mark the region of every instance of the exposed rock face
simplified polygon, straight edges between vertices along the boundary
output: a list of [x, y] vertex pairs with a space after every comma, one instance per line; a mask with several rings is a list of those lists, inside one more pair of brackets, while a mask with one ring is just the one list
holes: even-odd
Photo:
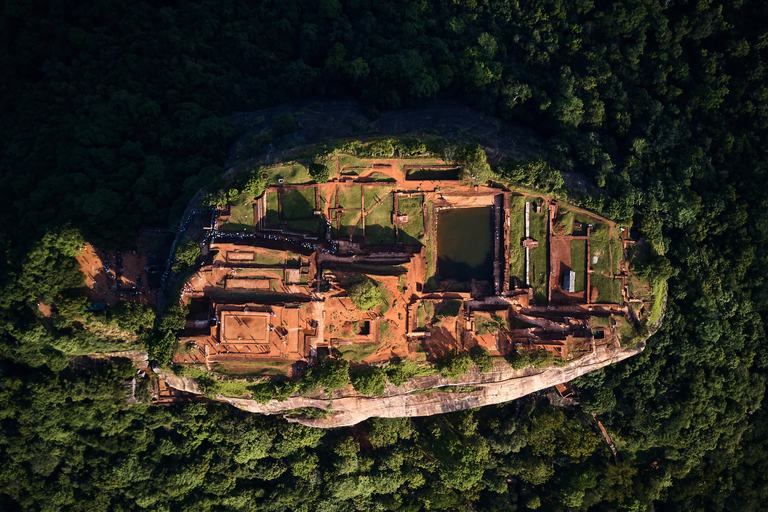
[[[514, 370], [507, 365], [499, 364], [493, 372], [481, 373], [474, 368], [460, 380], [447, 380], [438, 375], [416, 378], [399, 387], [388, 384], [385, 395], [380, 397], [365, 396], [355, 392], [350, 385], [334, 392], [331, 401], [326, 395], [319, 397], [292, 397], [282, 402], [273, 400], [264, 405], [253, 400], [223, 397], [218, 398], [246, 411], [265, 414], [281, 414], [297, 408], [312, 407], [333, 411], [333, 415], [323, 418], [308, 418], [288, 419], [310, 426], [324, 428], [351, 426], [372, 417], [402, 417], [425, 416], [457, 411], [465, 409], [507, 402], [573, 379], [590, 372], [640, 353], [646, 345], [642, 342], [637, 348], [624, 350], [612, 350], [604, 347], [565, 366], [542, 369], [532, 369]], [[418, 390], [448, 386], [472, 386], [473, 391], [413, 393]], [[180, 389], [191, 390], [191, 385], [176, 382]], [[169, 386], [176, 387], [172, 382], [168, 381]]]

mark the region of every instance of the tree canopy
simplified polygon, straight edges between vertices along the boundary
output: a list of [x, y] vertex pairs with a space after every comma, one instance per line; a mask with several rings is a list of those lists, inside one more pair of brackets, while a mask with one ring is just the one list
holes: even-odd
[[[3, 509], [310, 510], [651, 510], [761, 510], [766, 497], [768, 427], [765, 404], [768, 240], [767, 195], [761, 178], [766, 168], [768, 6], [764, 2], [684, 1], [474, 1], [266, 0], [261, 2], [85, 3], [44, 0], [6, 3], [0, 17], [1, 55], [0, 188], [7, 196], [0, 203], [0, 433], [0, 505]], [[663, 321], [641, 355], [578, 379], [581, 406], [571, 411], [525, 402], [444, 416], [367, 422], [358, 429], [317, 430], [204, 402], [158, 407], [126, 404], [125, 389], [135, 371], [123, 364], [81, 357], [132, 346], [88, 326], [99, 320], [80, 298], [84, 279], [75, 257], [85, 240], [105, 249], [129, 246], [140, 225], [176, 225], [189, 200], [202, 188], [224, 191], [208, 204], [223, 204], [244, 191], [264, 189], [261, 180], [227, 184], [221, 174], [230, 163], [248, 168], [237, 148], [227, 153], [239, 131], [248, 134], [251, 148], [273, 156], [296, 142], [302, 114], [277, 114], [264, 123], [242, 126], [238, 113], [297, 99], [341, 96], [358, 101], [370, 119], [387, 110], [455, 98], [489, 116], [529, 128], [507, 148], [514, 160], [489, 168], [499, 155], [479, 153], [483, 140], [472, 140], [450, 160], [463, 162], [471, 180], [546, 190], [615, 219], [632, 220], [653, 253], [644, 272], [669, 277]], [[179, 325], [179, 310], [159, 319], [143, 343], [154, 359], [167, 364], [177, 343], [170, 330]], [[364, 148], [373, 156], [415, 155], [426, 146], [379, 141]], [[384, 369], [394, 385], [421, 371], [415, 363], [401, 362]], [[596, 433], [593, 413], [614, 437], [621, 457], [616, 463]], [[333, 387], [349, 381], [341, 362], [314, 379]], [[150, 316], [121, 317], [122, 326], [146, 331]], [[545, 355], [525, 353], [511, 358], [516, 368], [538, 363]], [[41, 301], [59, 311], [46, 318], [37, 307]], [[254, 397], [264, 398], [264, 390], [253, 384]]]

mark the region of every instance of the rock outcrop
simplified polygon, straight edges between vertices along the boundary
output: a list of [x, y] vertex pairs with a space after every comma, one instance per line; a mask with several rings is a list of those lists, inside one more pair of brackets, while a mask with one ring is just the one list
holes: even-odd
[[[526, 368], [521, 370], [515, 370], [505, 364], [497, 364], [494, 371], [482, 373], [475, 368], [459, 380], [448, 380], [436, 375], [414, 378], [402, 386], [397, 387], [389, 384], [383, 396], [367, 396], [356, 393], [350, 385], [334, 392], [330, 398], [325, 394], [314, 397], [295, 396], [283, 401], [272, 400], [264, 405], [254, 400], [219, 396], [220, 400], [247, 411], [264, 414], [283, 414], [295, 409], [311, 407], [329, 411], [329, 415], [323, 418], [300, 417], [287, 419], [310, 426], [324, 428], [351, 426], [372, 417], [383, 417], [387, 418], [425, 416], [439, 414], [511, 401], [541, 390], [570, 381], [580, 376], [640, 353], [646, 345], [641, 342], [635, 349], [613, 350], [607, 347], [600, 347], [594, 352], [564, 366], [541, 369]], [[178, 378], [167, 381], [169, 385], [181, 390], [195, 392], [196, 388], [193, 379]], [[448, 392], [448, 388], [460, 389], [460, 391]]]

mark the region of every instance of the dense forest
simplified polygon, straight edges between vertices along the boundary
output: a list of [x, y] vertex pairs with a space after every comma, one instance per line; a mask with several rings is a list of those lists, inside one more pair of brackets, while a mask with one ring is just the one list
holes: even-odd
[[[0, 16], [1, 65], [0, 216], [0, 507], [6, 510], [629, 510], [761, 510], [768, 496], [768, 417], [764, 408], [767, 362], [763, 319], [768, 311], [768, 192], [762, 187], [766, 168], [768, 5], [761, 1], [421, 0], [289, 0], [252, 2], [77, 2], [73, 0], [8, 0]], [[369, 421], [353, 429], [321, 431], [202, 402], [163, 408], [125, 404], [124, 379], [134, 372], [130, 366], [72, 356], [115, 349], [115, 341], [79, 322], [86, 304], [77, 291], [84, 281], [73, 258], [85, 239], [101, 247], [125, 247], [141, 225], [174, 223], [198, 188], [218, 187], [226, 152], [236, 136], [229, 114], [308, 96], [356, 98], [370, 115], [439, 98], [456, 98], [485, 113], [532, 128], [546, 142], [541, 150], [552, 167], [584, 174], [607, 193], [589, 206], [615, 219], [633, 219], [656, 253], [645, 271], [670, 277], [665, 321], [642, 355], [578, 379], [582, 405], [571, 411], [528, 401], [432, 418]], [[174, 327], [174, 314], [165, 314], [151, 331], [152, 312], [118, 311], [104, 322], [121, 326], [137, 336], [166, 336]], [[613, 458], [591, 419], [596, 413], [615, 440], [620, 456]], [[58, 308], [58, 317], [44, 319], [36, 307], [41, 300]], [[515, 178], [536, 184], [535, 175]]]

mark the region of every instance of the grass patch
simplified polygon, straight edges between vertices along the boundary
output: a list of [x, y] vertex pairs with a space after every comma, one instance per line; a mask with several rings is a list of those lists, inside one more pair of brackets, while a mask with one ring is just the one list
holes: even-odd
[[247, 388], [254, 383], [243, 381], [231, 381], [219, 375], [216, 375], [202, 368], [190, 367], [184, 367], [179, 369], [178, 374], [196, 379], [197, 383], [204, 396], [211, 398], [215, 398], [218, 394], [231, 397], [243, 397], [251, 391]]
[[362, 187], [359, 185], [354, 185], [348, 186], [340, 185], [337, 189], [338, 203], [341, 208], [361, 209], [362, 205]]
[[261, 168], [261, 170], [269, 175], [269, 184], [278, 184], [280, 179], [283, 179], [283, 183], [298, 184], [305, 184], [313, 181], [306, 167], [297, 163], [291, 163], [270, 167]]
[[623, 258], [623, 244], [620, 238], [617, 234], [619, 229], [614, 229], [614, 236], [610, 239], [610, 244], [612, 260], [612, 270], [614, 275], [619, 275], [619, 265]]
[[510, 283], [514, 283], [514, 279], [518, 280], [520, 284], [525, 284], [525, 250], [521, 245], [521, 241], [525, 235], [525, 196], [511, 196], [510, 201], [510, 220], [509, 251]]
[[346, 210], [341, 219], [341, 226], [338, 234], [340, 238], [346, 238], [350, 236], [350, 234], [359, 234], [358, 230], [361, 224], [360, 217], [360, 212], [357, 210]]
[[611, 265], [609, 247], [609, 226], [602, 223], [600, 224], [593, 224], [593, 229], [590, 235], [590, 246], [589, 265], [595, 270], [595, 274], [609, 275], [611, 271]]
[[221, 229], [224, 231], [254, 231], [254, 211], [253, 206], [254, 196], [244, 192], [239, 195], [231, 206], [231, 214], [229, 218], [221, 220]]
[[620, 342], [623, 348], [631, 348], [635, 346], [637, 342], [638, 334], [637, 330], [634, 327], [625, 317], [617, 317], [617, 325], [616, 330], [621, 336]]
[[666, 279], [654, 279], [653, 286], [653, 304], [648, 319], [648, 325], [652, 326], [660, 321], [663, 313], [664, 303], [668, 289], [668, 283]]
[[379, 322], [379, 330], [380, 338], [383, 340], [389, 332], [390, 331], [390, 327], [389, 323], [385, 320]]
[[459, 300], [450, 300], [442, 306], [437, 310], [437, 316], [445, 318], [446, 317], [456, 317], [459, 313], [463, 303]]
[[406, 172], [406, 180], [413, 181], [443, 180], [450, 181], [459, 180], [459, 169], [426, 169], [422, 168], [420, 169], [408, 169]]
[[231, 367], [220, 363], [214, 364], [214, 370], [216, 373], [232, 377], [245, 378], [268, 376], [287, 376], [290, 368], [290, 363], [282, 364], [275, 362], [239, 362]]
[[[287, 254], [281, 251], [268, 249], [261, 249], [255, 253], [252, 262], [256, 264], [270, 266], [277, 265], [281, 266], [285, 264]], [[235, 269], [235, 275], [244, 274], [243, 269]]]
[[333, 416], [337, 412], [314, 407], [305, 407], [301, 408], [291, 409], [282, 415], [287, 418], [316, 419], [327, 418], [325, 417]]
[[548, 250], [545, 244], [540, 243], [539, 246], [530, 250], [531, 260], [531, 267], [530, 271], [531, 285], [534, 290], [534, 298], [539, 303], [545, 303], [547, 300], [547, 264]]
[[546, 303], [547, 299], [547, 282], [548, 272], [547, 268], [548, 254], [547, 221], [547, 209], [543, 207], [541, 213], [533, 213], [533, 206], [532, 204], [530, 216], [530, 237], [539, 242], [538, 247], [530, 249], [531, 265], [530, 273], [531, 281], [531, 285], [534, 290], [534, 299], [539, 303]]
[[392, 193], [393, 187], [387, 186], [370, 186], [363, 189], [365, 208], [366, 210], [370, 210], [381, 201], [382, 203], [386, 201], [388, 195]]
[[584, 292], [586, 284], [586, 240], [572, 240], [570, 245], [571, 253], [571, 268], [575, 273], [576, 277], [575, 286], [575, 292], [578, 293]]
[[400, 241], [406, 245], [423, 245], [425, 239], [424, 218], [422, 210], [423, 206], [423, 195], [409, 197], [403, 197], [398, 200], [398, 207], [399, 213], [408, 215], [408, 220], [407, 224], [400, 226]]
[[558, 217], [553, 221], [553, 234], [558, 235], [571, 235], [573, 231], [574, 216], [574, 212], [568, 210], [564, 208], [560, 208]]
[[[439, 289], [439, 284], [436, 278], [436, 260], [435, 255], [436, 247], [435, 237], [430, 237], [426, 244], [425, 259], [426, 257], [427, 268], [424, 286], [424, 291], [433, 291]], [[424, 207], [427, 209], [427, 226], [431, 225], [435, 223], [434, 210], [432, 201], [427, 201]]]
[[507, 329], [506, 321], [501, 316], [494, 314], [489, 317], [478, 315], [475, 316], [475, 331], [477, 335], [494, 334]]
[[575, 215], [574, 221], [582, 225], [580, 228], [581, 229], [573, 230], [572, 234], [575, 236], [585, 236], [586, 234], [587, 226], [595, 222], [593, 218], [581, 215]]
[[390, 176], [386, 174], [381, 172], [375, 171], [365, 177], [365, 179], [378, 182], [395, 182], [396, 180]]
[[286, 222], [286, 228], [291, 231], [300, 231], [312, 233], [313, 235], [317, 235], [319, 228], [319, 223], [317, 219], [297, 219]]
[[622, 302], [621, 285], [621, 281], [596, 273], [592, 275], [591, 284], [597, 287], [598, 291], [597, 303], [608, 303], [619, 304]]
[[[370, 168], [371, 164], [352, 155], [344, 154], [340, 154], [338, 157], [339, 164], [339, 168], [342, 169], [345, 167], [351, 167]], [[335, 165], [334, 160], [329, 160], [330, 165]]]
[[268, 192], [266, 195], [266, 211], [265, 215], [267, 224], [275, 226], [279, 222], [279, 207], [278, 196], [277, 192]]
[[341, 346], [335, 349], [338, 352], [340, 357], [351, 362], [360, 363], [375, 352], [379, 347], [381, 345], [375, 344], [367, 344], [355, 343], [353, 344]]
[[[392, 214], [394, 207], [393, 193], [389, 193], [382, 201], [380, 205], [375, 206], [365, 218], [365, 230], [367, 242], [371, 244], [395, 244], [395, 233], [392, 221]], [[368, 204], [367, 198], [365, 203]]]
[[305, 219], [313, 217], [315, 208], [315, 188], [306, 188], [304, 189], [293, 189], [283, 194], [281, 198], [282, 204], [282, 217], [285, 219]]

